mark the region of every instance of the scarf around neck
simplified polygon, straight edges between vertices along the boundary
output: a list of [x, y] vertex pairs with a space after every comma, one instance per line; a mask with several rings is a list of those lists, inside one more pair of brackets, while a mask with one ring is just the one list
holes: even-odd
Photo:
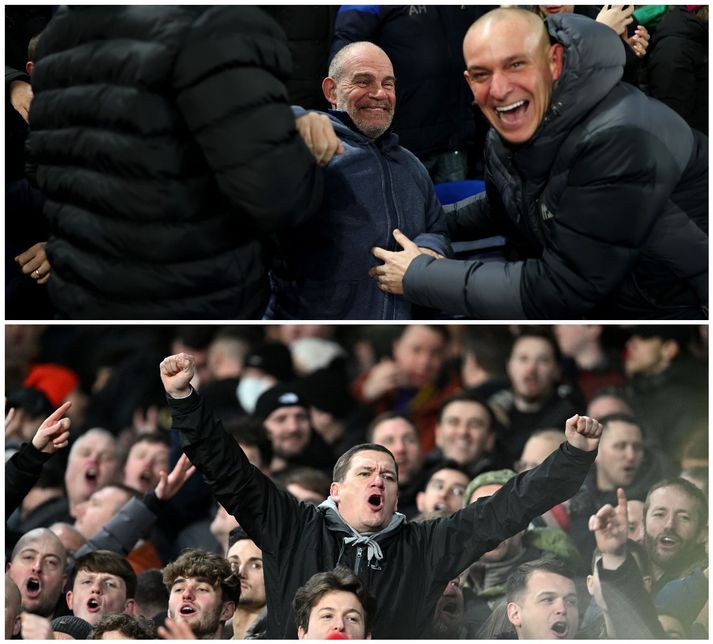
[[343, 519], [333, 498], [330, 496], [317, 507], [323, 512], [328, 530], [347, 534], [343, 538], [343, 543], [347, 546], [365, 545], [367, 549], [367, 561], [370, 562], [374, 559], [379, 562], [384, 557], [379, 543], [396, 530], [406, 521], [405, 515], [395, 512], [387, 526], [381, 530], [375, 533], [362, 534], [358, 532]]

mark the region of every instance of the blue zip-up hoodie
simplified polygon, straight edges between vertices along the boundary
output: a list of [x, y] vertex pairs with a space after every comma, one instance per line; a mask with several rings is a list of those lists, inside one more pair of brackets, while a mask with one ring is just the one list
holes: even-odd
[[[397, 135], [389, 131], [374, 141], [358, 131], [346, 112], [331, 111], [327, 114], [344, 146], [344, 153], [333, 158], [325, 169], [325, 192], [322, 208], [309, 222], [280, 237], [280, 251], [271, 275], [273, 298], [266, 317], [274, 319], [412, 319], [412, 305], [401, 296], [383, 293], [368, 274], [370, 268], [381, 263], [369, 251], [375, 246], [391, 250], [401, 250], [393, 239], [393, 230], [397, 228], [418, 245], [432, 249], [445, 256], [452, 255], [444, 215], [427, 172], [414, 155], [399, 145]], [[296, 117], [305, 113], [301, 108], [293, 108]]]

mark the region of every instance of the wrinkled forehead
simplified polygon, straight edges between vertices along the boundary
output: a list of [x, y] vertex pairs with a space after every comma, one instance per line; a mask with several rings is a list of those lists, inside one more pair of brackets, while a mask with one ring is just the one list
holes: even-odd
[[116, 452], [117, 448], [116, 443], [112, 436], [103, 430], [91, 430], [78, 438], [73, 445], [69, 456], [75, 455], [78, 450], [83, 450]]
[[696, 500], [677, 487], [671, 486], [658, 488], [650, 494], [648, 512], [649, 514], [656, 509], [662, 509], [675, 512], [690, 512], [697, 515], [697, 505]]
[[383, 470], [387, 469], [394, 471], [395, 469], [394, 459], [386, 453], [374, 450], [365, 450], [359, 452], [352, 456], [349, 469], [350, 472], [360, 468], [366, 467]]
[[66, 558], [66, 551], [62, 543], [57, 536], [53, 534], [44, 534], [35, 536], [31, 535], [19, 543], [16, 553], [16, 557], [29, 550], [37, 552], [42, 556], [50, 555], [54, 555], [62, 559]]
[[383, 77], [394, 77], [393, 67], [390, 60], [383, 50], [374, 45], [365, 44], [354, 48], [345, 58], [343, 62], [343, 76], [348, 79], [361, 74], [372, 75], [382, 78]]
[[506, 57], [522, 55], [531, 55], [538, 51], [546, 40], [546, 30], [541, 19], [534, 14], [528, 15], [523, 12], [502, 12], [494, 11], [487, 15], [472, 26], [466, 35], [463, 45], [466, 62], [470, 64], [469, 56], [476, 56], [481, 52], [496, 53], [498, 57]]

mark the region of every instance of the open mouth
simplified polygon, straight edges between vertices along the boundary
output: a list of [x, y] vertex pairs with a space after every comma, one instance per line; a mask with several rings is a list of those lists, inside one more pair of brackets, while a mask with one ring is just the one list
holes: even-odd
[[552, 625], [551, 629], [558, 638], [563, 638], [567, 635], [568, 627], [567, 622], [559, 621]]
[[194, 606], [190, 605], [184, 605], [180, 607], [179, 612], [180, 615], [186, 617], [190, 616], [196, 613], [197, 612]]
[[99, 602], [95, 597], [91, 597], [87, 602], [87, 608], [90, 612], [94, 613], [99, 611], [100, 607], [100, 603]]
[[446, 502], [439, 502], [434, 505], [434, 506], [433, 510], [437, 512], [438, 511], [440, 511], [448, 509], [446, 504], [444, 503]]
[[26, 584], [26, 590], [28, 597], [33, 598], [37, 597], [41, 591], [41, 585], [40, 581], [36, 578], [29, 578]]
[[670, 548], [678, 546], [679, 542], [677, 538], [670, 536], [662, 536], [659, 540], [660, 544], [666, 548]]
[[440, 612], [445, 615], [451, 617], [456, 617], [459, 613], [459, 605], [457, 601], [453, 600], [447, 600], [442, 602], [440, 608]]
[[147, 486], [151, 484], [152, 482], [153, 477], [151, 471], [144, 471], [140, 474], [139, 478], [139, 481], [143, 484], [147, 485]]
[[98, 478], [98, 472], [96, 468], [91, 467], [86, 470], [85, 475], [85, 479], [88, 481], [95, 484]]
[[379, 494], [373, 494], [368, 497], [368, 504], [371, 509], [375, 511], [380, 511], [383, 507], [383, 497]]
[[[517, 122], [524, 114], [529, 106], [529, 102], [524, 100], [519, 100], [509, 105], [495, 108], [496, 113], [501, 121], [507, 124]], [[531, 381], [535, 379], [526, 379]]]

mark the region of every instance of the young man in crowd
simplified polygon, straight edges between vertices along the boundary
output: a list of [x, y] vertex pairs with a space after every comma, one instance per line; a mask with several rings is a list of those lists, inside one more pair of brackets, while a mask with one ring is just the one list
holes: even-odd
[[231, 531], [229, 538], [229, 546], [226, 557], [234, 574], [238, 575], [240, 582], [240, 595], [235, 612], [232, 619], [233, 633], [232, 639], [252, 639], [264, 637], [267, 615], [262, 552], [240, 527]]
[[165, 567], [163, 575], [164, 583], [169, 591], [168, 616], [169, 620], [184, 622], [188, 625], [196, 639], [221, 639], [225, 622], [232, 617], [240, 596], [240, 580], [233, 573], [227, 560], [219, 555], [205, 551], [195, 549], [185, 551], [174, 561]]
[[136, 575], [127, 560], [114, 552], [104, 550], [96, 550], [77, 558], [69, 590], [66, 595], [67, 605], [74, 615], [93, 625], [104, 615], [124, 613], [133, 614], [135, 605], [134, 598], [136, 587]]
[[363, 581], [349, 569], [338, 567], [331, 571], [316, 574], [297, 590], [293, 603], [294, 612], [296, 616], [298, 639], [302, 640], [329, 639], [371, 639], [371, 624], [376, 608], [376, 603], [367, 590]]

